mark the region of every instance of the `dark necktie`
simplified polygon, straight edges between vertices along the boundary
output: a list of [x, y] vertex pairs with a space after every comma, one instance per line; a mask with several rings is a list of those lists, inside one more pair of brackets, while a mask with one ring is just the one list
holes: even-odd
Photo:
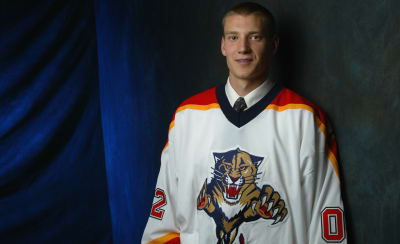
[[243, 97], [239, 97], [234, 104], [233, 109], [238, 112], [245, 110], [247, 107], [247, 106]]

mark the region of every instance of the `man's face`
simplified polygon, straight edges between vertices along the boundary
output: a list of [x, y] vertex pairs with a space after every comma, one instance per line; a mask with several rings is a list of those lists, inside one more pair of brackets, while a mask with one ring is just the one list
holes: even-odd
[[237, 14], [225, 17], [224, 32], [221, 43], [221, 50], [223, 55], [226, 56], [227, 64], [230, 71], [230, 75], [231, 79], [235, 79], [251, 81], [264, 81], [267, 77], [271, 56], [275, 54], [279, 42], [277, 38], [266, 36], [266, 32], [264, 23], [261, 17], [253, 14], [247, 15], [246, 16]]

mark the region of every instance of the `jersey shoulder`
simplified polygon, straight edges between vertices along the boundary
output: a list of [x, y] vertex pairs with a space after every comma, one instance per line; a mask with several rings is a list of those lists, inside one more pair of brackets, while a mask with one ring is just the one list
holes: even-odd
[[214, 88], [208, 89], [195, 95], [190, 97], [182, 102], [177, 109], [175, 115], [180, 112], [184, 110], [190, 109], [193, 110], [200, 110], [204, 111], [215, 108], [220, 108], [216, 95], [216, 87], [212, 87]]
[[302, 104], [307, 105], [314, 108], [318, 108], [318, 107], [307, 99], [290, 89], [288, 88], [282, 88], [282, 90], [280, 92], [271, 103], [271, 104], [279, 106], [284, 106], [290, 104]]
[[216, 96], [216, 87], [214, 87], [209, 89], [208, 89], [190, 97], [183, 101], [179, 106], [180, 107], [186, 106], [189, 105], [207, 105], [214, 104], [218, 103]]
[[[171, 130], [175, 127], [177, 118], [176, 115], [180, 112], [184, 110], [190, 110], [188, 109], [197, 110], [208, 110], [212, 108], [220, 108], [216, 96], [216, 87], [213, 87], [190, 97], [185, 100], [179, 105], [174, 114], [171, 122], [169, 128], [169, 135]], [[164, 149], [166, 148], [168, 144], [168, 140], [167, 139], [167, 143]]]
[[273, 109], [279, 111], [283, 111], [287, 109], [302, 109], [307, 110], [311, 112], [320, 119], [322, 123], [326, 123], [326, 115], [324, 111], [319, 107], [307, 99], [295, 92], [290, 89], [286, 88], [282, 88], [282, 89], [277, 96], [273, 100], [268, 107], [269, 109]]
[[190, 97], [185, 100], [179, 105], [174, 114], [172, 120], [170, 127], [170, 130], [174, 127], [175, 123], [176, 115], [180, 112], [184, 110], [192, 109], [193, 110], [208, 110], [212, 108], [220, 108], [216, 96], [216, 87], [215, 87], [208, 89]]

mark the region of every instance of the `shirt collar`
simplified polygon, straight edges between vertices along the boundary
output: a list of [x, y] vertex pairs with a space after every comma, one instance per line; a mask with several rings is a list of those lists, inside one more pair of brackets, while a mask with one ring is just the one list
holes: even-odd
[[[255, 104], [263, 98], [272, 88], [274, 84], [275, 83], [271, 81], [267, 79], [267, 80], [262, 83], [262, 84], [245, 96], [243, 97], [245, 100], [247, 107], [245, 110], [249, 108]], [[225, 92], [229, 102], [232, 107], [237, 99], [240, 97], [230, 84], [229, 78], [229, 76], [226, 84], [225, 87]]]

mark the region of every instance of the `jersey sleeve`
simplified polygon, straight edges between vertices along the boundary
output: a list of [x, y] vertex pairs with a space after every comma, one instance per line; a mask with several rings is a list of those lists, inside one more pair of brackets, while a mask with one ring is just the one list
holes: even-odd
[[172, 136], [170, 130], [169, 139], [161, 155], [161, 164], [156, 186], [155, 193], [149, 219], [144, 231], [141, 242], [143, 244], [180, 244], [179, 229], [177, 222], [176, 215], [177, 204], [176, 206], [177, 178], [174, 169], [175, 162], [174, 159], [174, 145]]
[[307, 213], [308, 233], [308, 239], [310, 244], [341, 243], [347, 244], [344, 210], [341, 195], [340, 180], [338, 166], [336, 144], [333, 132], [327, 124], [320, 121], [317, 116], [317, 123], [313, 126], [314, 133], [310, 133], [311, 137], [307, 143], [312, 146], [302, 155], [304, 163], [308, 168], [304, 177], [302, 188], [305, 195], [305, 204]]

